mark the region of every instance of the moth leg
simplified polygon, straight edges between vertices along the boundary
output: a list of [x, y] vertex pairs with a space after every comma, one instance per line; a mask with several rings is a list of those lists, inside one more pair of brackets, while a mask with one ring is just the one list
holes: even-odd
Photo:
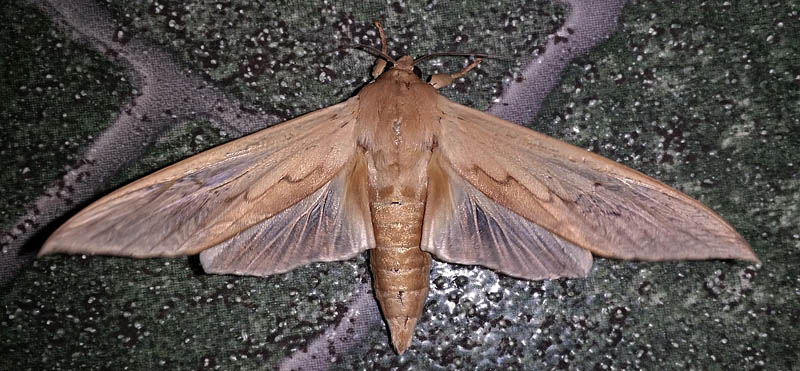
[[[387, 61], [385, 59], [378, 57], [372, 71], [373, 78], [376, 78], [382, 74], [385, 69], [387, 65]], [[385, 55], [387, 52], [387, 46], [385, 34], [382, 26], [380, 22], [376, 21], [374, 23], [378, 31], [381, 42], [381, 50]]]
[[436, 74], [431, 77], [428, 83], [437, 89], [450, 85], [454, 80], [459, 78], [463, 76], [478, 65], [482, 60], [481, 58], [477, 58], [475, 61], [460, 71], [455, 73], [447, 74]]

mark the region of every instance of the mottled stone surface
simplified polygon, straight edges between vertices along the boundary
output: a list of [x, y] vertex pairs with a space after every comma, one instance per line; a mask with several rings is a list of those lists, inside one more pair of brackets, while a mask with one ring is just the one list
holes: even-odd
[[[521, 7], [517, 2], [353, 2], [311, 6], [302, 2], [260, 3], [252, 1], [104, 1], [2, 2], [0, 7], [0, 121], [4, 130], [0, 142], [1, 244], [0, 259], [0, 370], [209, 369], [500, 369], [797, 369], [800, 338], [800, 180], [797, 169], [800, 164], [800, 6], [791, 2], [709, 2], [681, 5], [629, 1], [613, 28], [614, 3], [566, 4], [537, 1]], [[612, 158], [666, 182], [715, 209], [743, 234], [763, 262], [762, 266], [730, 261], [643, 263], [597, 259], [589, 278], [530, 282], [504, 277], [486, 269], [438, 263], [433, 269], [430, 294], [412, 346], [402, 357], [395, 356], [373, 299], [365, 256], [340, 263], [315, 264], [269, 278], [204, 275], [196, 258], [138, 260], [106, 257], [50, 256], [32, 261], [32, 256], [52, 229], [88, 202], [122, 184], [213, 145], [345, 99], [368, 81], [372, 58], [360, 52], [330, 53], [344, 43], [378, 44], [371, 21], [380, 19], [386, 27], [390, 51], [418, 56], [433, 51], [476, 51], [512, 57], [514, 62], [490, 61], [442, 93], [461, 103], [522, 120], [522, 124]], [[464, 59], [438, 59], [422, 66], [426, 73], [456, 70]], [[576, 57], [569, 47], [599, 43], [586, 54]], [[603, 29], [614, 30], [604, 43]]]

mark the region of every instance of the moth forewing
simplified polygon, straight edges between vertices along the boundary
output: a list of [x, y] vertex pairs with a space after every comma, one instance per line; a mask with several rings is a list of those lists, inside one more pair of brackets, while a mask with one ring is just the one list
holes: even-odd
[[561, 237], [600, 256], [624, 259], [651, 260], [706, 259], [738, 259], [758, 262], [757, 258], [745, 240], [722, 218], [704, 205], [680, 192], [635, 170], [587, 151], [473, 109], [456, 104], [442, 97], [443, 116], [439, 144], [443, 155], [459, 175], [492, 200]]
[[354, 132], [358, 98], [353, 99], [297, 118], [203, 152], [131, 183], [98, 200], [71, 218], [51, 235], [38, 255], [58, 252], [146, 257], [167, 257], [195, 254], [224, 241], [260, 222], [266, 220], [315, 192], [333, 178], [355, 153]]

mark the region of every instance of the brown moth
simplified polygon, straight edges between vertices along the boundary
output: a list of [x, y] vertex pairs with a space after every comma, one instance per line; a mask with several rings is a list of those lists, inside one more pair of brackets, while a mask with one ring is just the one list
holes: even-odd
[[428, 292], [431, 254], [446, 262], [481, 265], [511, 276], [531, 280], [587, 276], [594, 255], [610, 258], [652, 261], [688, 259], [736, 259], [759, 262], [746, 241], [721, 217], [696, 200], [644, 174], [577, 147], [440, 97], [437, 91], [476, 66], [480, 59], [457, 74], [434, 75], [429, 84], [414, 75], [414, 60], [408, 55], [396, 60], [386, 55], [386, 40], [378, 24], [383, 45], [373, 73], [375, 80], [347, 101], [322, 109], [203, 152], [120, 188], [82, 210], [53, 233], [39, 253], [105, 254], [143, 258], [200, 254], [201, 265], [208, 273], [265, 276], [281, 273], [308, 263], [349, 259], [369, 249], [375, 292], [398, 354], [409, 347]]

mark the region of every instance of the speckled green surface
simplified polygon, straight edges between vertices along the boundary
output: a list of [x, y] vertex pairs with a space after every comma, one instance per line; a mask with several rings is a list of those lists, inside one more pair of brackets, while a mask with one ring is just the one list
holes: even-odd
[[[411, 349], [402, 358], [393, 354], [380, 319], [350, 335], [358, 342], [340, 355], [318, 354], [317, 359], [335, 359], [337, 369], [497, 369], [797, 369], [800, 338], [800, 177], [800, 133], [800, 38], [800, 6], [792, 2], [728, 4], [722, 1], [682, 6], [633, 1], [625, 7], [618, 30], [603, 44], [572, 62], [530, 126], [648, 173], [702, 201], [725, 217], [752, 245], [764, 265], [722, 261], [662, 263], [639, 263], [597, 259], [588, 279], [527, 282], [505, 277], [481, 268], [436, 264], [431, 291]], [[365, 259], [312, 265], [270, 279], [205, 275], [195, 259], [136, 260], [104, 257], [53, 256], [38, 259], [6, 287], [0, 301], [0, 370], [91, 369], [273, 369], [337, 323], [352, 305], [353, 292], [370, 284]], [[444, 94], [462, 103], [484, 109], [566, 17], [569, 10], [545, 1], [522, 7], [500, 3], [354, 3], [312, 7], [295, 3], [269, 5], [233, 1], [187, 6], [183, 3], [117, 2], [107, 6], [124, 37], [148, 38], [247, 107], [256, 107], [284, 119], [343, 100], [367, 80], [372, 59], [355, 51], [344, 55], [325, 53], [345, 42], [376, 43], [371, 21], [382, 20], [391, 39], [390, 49], [416, 55], [437, 50], [482, 51], [515, 57], [517, 62], [490, 61]], [[5, 167], [0, 170], [1, 224], [9, 230], [20, 214], [96, 136], [130, 97], [132, 88], [113, 59], [86, 46], [33, 7], [3, 4], [0, 49], [13, 50], [0, 59], [0, 117], [7, 133], [0, 141]], [[212, 123], [193, 119], [162, 132], [145, 155], [108, 180], [107, 190], [231, 137]], [[452, 70], [461, 59], [428, 69]]]
[[123, 101], [129, 98], [131, 88], [122, 75], [121, 70], [103, 55], [99, 54], [55, 29], [46, 17], [27, 8], [8, 3], [0, 6], [0, 14], [6, 26], [0, 28], [0, 47], [3, 51], [0, 60], [0, 95], [2, 102], [0, 113], [4, 134], [0, 140], [0, 155], [3, 159], [3, 167], [0, 171], [0, 192], [3, 196], [0, 202], [0, 218], [4, 225], [14, 221], [28, 204], [55, 180], [65, 165], [78, 160], [78, 154], [106, 125]]

